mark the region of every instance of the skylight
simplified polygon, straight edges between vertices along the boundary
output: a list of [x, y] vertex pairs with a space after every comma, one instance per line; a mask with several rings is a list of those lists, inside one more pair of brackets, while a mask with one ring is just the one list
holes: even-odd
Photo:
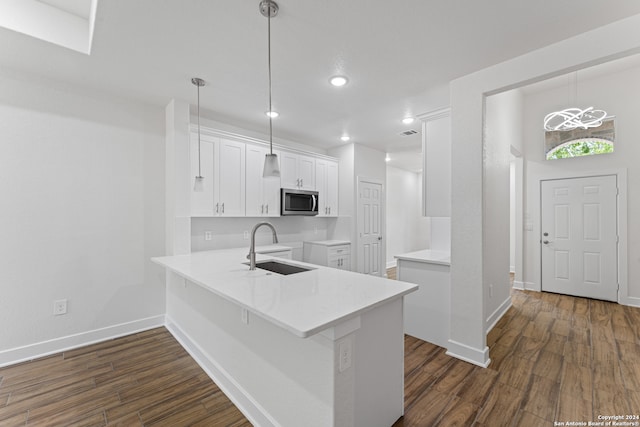
[[98, 0], [1, 0], [0, 5], [0, 26], [70, 49], [86, 54], [90, 54], [97, 6]]

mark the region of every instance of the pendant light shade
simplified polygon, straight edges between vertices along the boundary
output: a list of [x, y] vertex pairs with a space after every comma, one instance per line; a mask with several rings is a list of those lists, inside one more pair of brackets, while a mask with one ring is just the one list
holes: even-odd
[[[278, 4], [271, 0], [262, 0], [259, 5], [260, 11], [263, 16], [267, 17], [268, 21], [268, 71], [269, 93], [269, 105], [268, 112], [273, 112], [272, 105], [272, 88], [271, 65], [271, 35], [270, 26], [271, 18], [277, 15], [279, 9]], [[280, 176], [279, 162], [276, 154], [273, 153], [273, 139], [272, 124], [273, 114], [267, 114], [269, 118], [269, 132], [270, 152], [265, 157], [265, 161], [263, 171], [263, 178], [279, 178]]]
[[204, 178], [201, 174], [201, 150], [200, 117], [200, 87], [204, 86], [205, 84], [204, 80], [195, 77], [191, 79], [192, 84], [197, 85], [197, 116], [198, 138], [198, 175], [195, 177], [193, 190], [196, 192], [203, 192], [205, 188]]
[[263, 172], [263, 177], [268, 178], [272, 177], [275, 178], [280, 177], [280, 174], [278, 158], [276, 154], [266, 154]]

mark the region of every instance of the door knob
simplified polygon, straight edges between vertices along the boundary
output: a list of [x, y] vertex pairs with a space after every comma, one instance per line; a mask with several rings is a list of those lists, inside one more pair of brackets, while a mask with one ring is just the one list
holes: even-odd
[[546, 240], [544, 240], [543, 243], [544, 244], [546, 245], [550, 243], [550, 241]]
[[382, 236], [378, 236], [378, 240], [382, 240]]

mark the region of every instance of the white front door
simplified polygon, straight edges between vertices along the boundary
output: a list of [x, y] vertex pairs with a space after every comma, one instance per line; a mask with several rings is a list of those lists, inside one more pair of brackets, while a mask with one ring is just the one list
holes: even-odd
[[618, 285], [617, 272], [617, 179], [615, 175], [542, 181], [541, 196], [542, 221], [541, 230], [542, 290], [558, 293], [612, 301], [617, 301]]
[[384, 275], [382, 258], [383, 254], [382, 247], [382, 230], [381, 230], [383, 210], [382, 189], [382, 184], [359, 179], [358, 186], [358, 248], [357, 252], [358, 266], [358, 272], [368, 274], [381, 276]]

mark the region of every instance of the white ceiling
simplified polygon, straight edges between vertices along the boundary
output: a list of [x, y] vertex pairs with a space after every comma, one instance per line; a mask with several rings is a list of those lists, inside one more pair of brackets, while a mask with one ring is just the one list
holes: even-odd
[[[538, 48], [640, 12], [639, 0], [587, 0], [539, 1], [399, 0], [392, 2], [374, 0], [279, 0], [280, 14], [272, 20], [273, 104], [281, 116], [274, 121], [274, 136], [324, 148], [339, 145], [342, 133], [351, 134], [352, 141], [387, 152], [419, 152], [420, 133], [406, 138], [399, 133], [410, 128], [420, 131], [419, 123], [403, 125], [400, 118], [439, 108], [427, 95], [453, 79]], [[189, 80], [196, 75], [208, 83], [201, 91], [201, 107], [205, 116], [265, 133], [267, 102], [267, 20], [258, 11], [259, 0], [103, 0], [98, 3], [91, 55], [87, 56], [0, 27], [0, 70], [39, 76], [90, 91], [109, 94], [163, 107], [173, 98], [184, 99], [195, 105], [196, 90]], [[327, 79], [334, 74], [346, 74], [351, 81], [341, 89], [331, 87]], [[40, 0], [52, 5], [70, 3], [59, 0]], [[74, 2], [81, 12], [83, 1]]]

